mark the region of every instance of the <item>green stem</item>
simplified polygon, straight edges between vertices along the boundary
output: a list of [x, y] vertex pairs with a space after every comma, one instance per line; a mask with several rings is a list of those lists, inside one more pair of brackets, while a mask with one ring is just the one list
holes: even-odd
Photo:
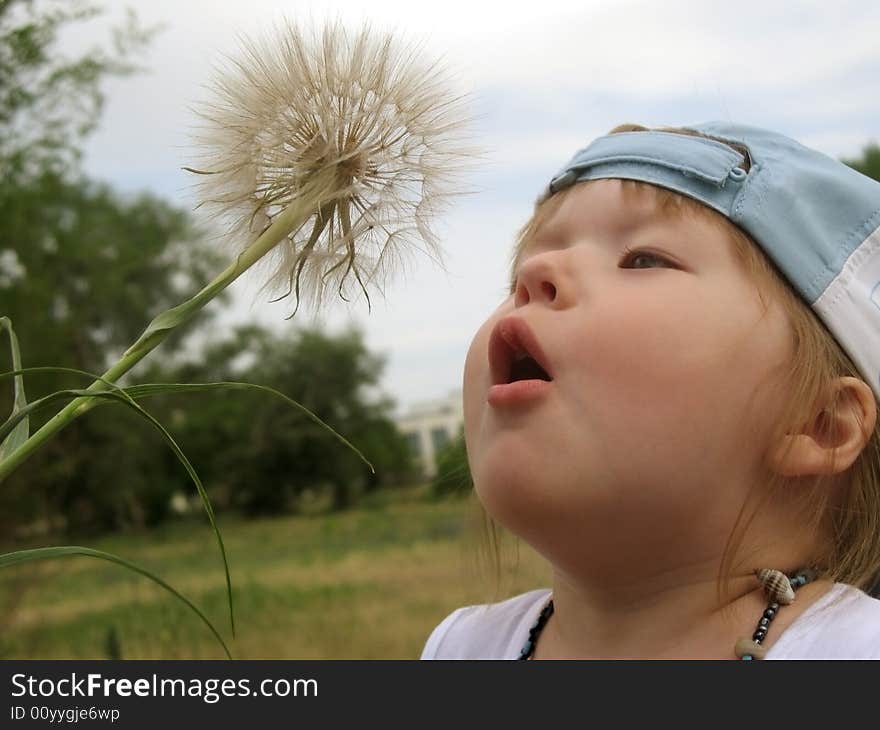
[[[126, 350], [121, 359], [107, 370], [102, 377], [103, 381], [114, 382], [126, 373], [155, 348], [175, 329], [188, 320], [274, 247], [293, 230], [297, 230], [315, 210], [315, 197], [311, 195], [301, 195], [276, 218], [260, 237], [243, 252], [228, 267], [191, 299], [158, 315], [133, 345]], [[71, 421], [97, 404], [95, 398], [81, 397], [72, 401], [25, 441], [21, 446], [0, 463], [0, 482], [10, 474], [34, 452]], [[96, 379], [87, 390], [96, 391], [106, 389], [106, 383]]]

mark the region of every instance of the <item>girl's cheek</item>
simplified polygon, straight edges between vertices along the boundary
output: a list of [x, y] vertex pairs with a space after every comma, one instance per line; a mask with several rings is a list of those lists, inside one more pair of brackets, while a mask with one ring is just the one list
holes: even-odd
[[471, 341], [465, 360], [463, 377], [464, 403], [465, 409], [468, 409], [469, 404], [481, 388], [488, 386], [489, 376], [488, 351], [488, 341], [495, 319], [491, 316], [477, 331]]
[[493, 312], [489, 316], [477, 330], [472, 339], [466, 356], [465, 367], [465, 386], [470, 378], [478, 375], [479, 371], [483, 371], [487, 379], [489, 370], [488, 355], [488, 345], [491, 333], [497, 321], [508, 314], [513, 308], [512, 296], [500, 304], [498, 308]]
[[631, 407], [651, 403], [653, 408], [664, 410], [689, 401], [718, 374], [721, 348], [718, 342], [723, 325], [708, 327], [706, 322], [689, 318], [686, 311], [671, 312], [640, 310], [637, 317], [619, 309], [602, 312], [590, 327], [585, 327], [581, 337], [570, 340], [577, 351], [578, 374], [583, 380], [577, 391], [586, 400], [604, 402], [611, 407], [620, 407], [621, 399]]

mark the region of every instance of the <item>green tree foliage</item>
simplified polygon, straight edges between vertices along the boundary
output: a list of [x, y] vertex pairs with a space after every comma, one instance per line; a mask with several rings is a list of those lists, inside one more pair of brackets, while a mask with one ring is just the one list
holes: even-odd
[[354, 328], [333, 337], [313, 328], [276, 335], [257, 327], [238, 328], [233, 337], [208, 347], [203, 361], [183, 368], [172, 377], [194, 381], [240, 379], [273, 387], [295, 399], [357, 446], [377, 470], [373, 475], [360, 459], [325, 429], [287, 405], [257, 393], [231, 392], [198, 401], [198, 407], [179, 410], [171, 420], [183, 446], [208, 483], [218, 502], [252, 513], [294, 511], [304, 490], [330, 490], [332, 509], [343, 509], [353, 503], [360, 494], [382, 485], [394, 485], [411, 478], [413, 467], [406, 443], [390, 419], [394, 401], [375, 392], [385, 364], [383, 358], [368, 351], [361, 332]]
[[864, 147], [859, 158], [848, 160], [844, 158], [843, 162], [858, 171], [876, 180], [880, 181], [880, 145], [873, 142]]
[[[103, 101], [101, 86], [106, 78], [133, 70], [126, 57], [149, 37], [133, 20], [112, 38], [112, 53], [96, 47], [80, 57], [67, 59], [59, 49], [60, 34], [96, 16], [98, 9], [79, 2], [8, 0], [0, 5], [0, 313], [11, 318], [19, 338], [24, 366], [62, 366], [102, 372], [109, 358], [135, 339], [150, 318], [205, 283], [219, 266], [219, 258], [203, 244], [187, 214], [150, 195], [125, 198], [83, 177], [78, 164], [82, 139], [96, 125]], [[160, 520], [167, 505], [163, 475], [152, 456], [159, 445], [128, 413], [104, 407], [62, 433], [0, 488], [0, 529], [31, 522], [38, 517], [64, 515], [67, 525], [105, 528]], [[89, 381], [63, 376], [29, 376], [26, 381], [29, 399], [65, 387], [83, 387]], [[11, 406], [11, 380], [0, 385], [0, 406], [7, 414]], [[11, 369], [8, 348], [3, 348], [2, 368]]]
[[436, 463], [437, 471], [431, 482], [431, 494], [436, 497], [457, 496], [464, 496], [469, 492], [473, 485], [467, 459], [467, 455], [463, 427], [457, 437], [445, 445], [436, 456]]
[[14, 177], [21, 185], [50, 171], [60, 174], [75, 169], [80, 158], [82, 139], [96, 127], [104, 102], [102, 83], [107, 77], [128, 74], [138, 69], [131, 61], [132, 56], [146, 47], [157, 29], [143, 29], [129, 10], [125, 26], [111, 30], [110, 50], [100, 44], [73, 58], [60, 52], [59, 41], [64, 32], [89, 29], [88, 22], [102, 13], [99, 7], [81, 0], [0, 0], [0, 178]]
[[[107, 188], [85, 182], [66, 182], [51, 171], [24, 187], [15, 187], [8, 179], [0, 182], [0, 311], [15, 324], [25, 366], [58, 365], [102, 373], [111, 355], [117, 354], [138, 336], [149, 319], [203, 284], [219, 266], [219, 258], [204, 245], [186, 214], [149, 195], [124, 200]], [[13, 508], [20, 518], [48, 512], [65, 514], [71, 526], [117, 527], [129, 523], [152, 522], [162, 518], [168, 494], [162, 495], [165, 472], [156, 468], [144, 441], [159, 450], [162, 444], [123, 409], [105, 406], [64, 430], [0, 489], [0, 505]], [[30, 376], [26, 379], [30, 398], [64, 387], [82, 387], [89, 381], [65, 376]], [[9, 380], [0, 391], [0, 405], [7, 413], [11, 406], [11, 384]], [[3, 352], [4, 370], [12, 366], [8, 354]], [[174, 350], [173, 340], [165, 346]]]
[[109, 354], [120, 351], [140, 334], [149, 318], [175, 303], [206, 280], [219, 267], [222, 259], [200, 242], [200, 236], [186, 213], [148, 194], [125, 200], [106, 187], [80, 179], [70, 183], [49, 172], [24, 188], [8, 178], [0, 180], [0, 241], [4, 247], [0, 280], [0, 309], [13, 319], [24, 355], [31, 364], [60, 364], [92, 371], [105, 369]]

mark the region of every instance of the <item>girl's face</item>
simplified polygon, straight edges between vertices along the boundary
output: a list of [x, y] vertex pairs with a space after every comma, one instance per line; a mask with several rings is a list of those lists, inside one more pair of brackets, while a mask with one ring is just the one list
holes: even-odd
[[[464, 370], [464, 416], [468, 456], [477, 494], [489, 513], [559, 565], [570, 559], [580, 566], [600, 549], [628, 564], [633, 558], [676, 561], [712, 559], [724, 544], [747, 492], [759, 477], [769, 438], [768, 426], [782, 404], [778, 371], [791, 353], [791, 337], [783, 313], [771, 302], [766, 311], [755, 287], [744, 272], [723, 229], [706, 218], [666, 216], [657, 209], [652, 189], [641, 189], [624, 200], [619, 179], [577, 184], [524, 250], [517, 265], [515, 290], [478, 330], [469, 349]], [[494, 383], [506, 380], [508, 351], [492, 333], [515, 332], [517, 323], [528, 326], [553, 379], [525, 395], [489, 393]]]

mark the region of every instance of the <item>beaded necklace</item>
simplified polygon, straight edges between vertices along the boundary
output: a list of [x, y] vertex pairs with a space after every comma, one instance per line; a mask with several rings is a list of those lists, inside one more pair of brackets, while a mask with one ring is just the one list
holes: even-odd
[[[740, 660], [748, 660], [763, 659], [768, 651], [762, 645], [770, 624], [782, 605], [793, 603], [795, 591], [815, 578], [815, 573], [808, 569], [802, 569], [789, 576], [780, 571], [769, 569], [762, 569], [755, 572], [756, 576], [761, 583], [768, 597], [768, 604], [757, 624], [756, 629], [751, 638], [743, 637], [736, 642], [734, 652]], [[542, 609], [538, 618], [530, 629], [528, 637], [520, 653], [519, 660], [531, 660], [537, 641], [543, 628], [554, 611], [552, 596]]]

